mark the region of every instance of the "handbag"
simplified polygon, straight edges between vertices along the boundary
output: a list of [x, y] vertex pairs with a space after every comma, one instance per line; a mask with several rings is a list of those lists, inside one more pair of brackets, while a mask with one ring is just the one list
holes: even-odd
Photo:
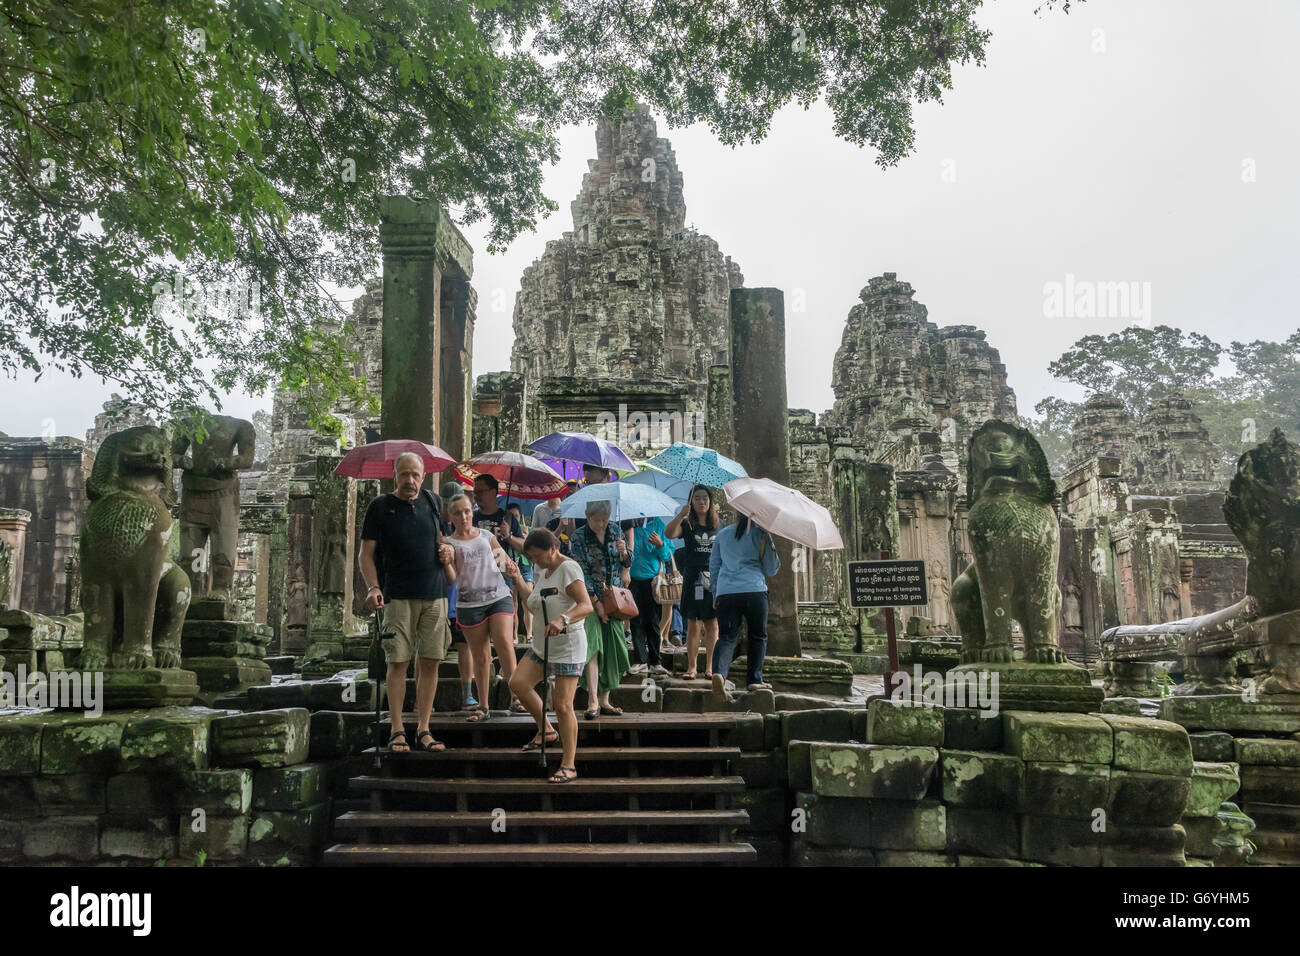
[[629, 589], [618, 586], [608, 585], [602, 594], [601, 603], [609, 620], [629, 621], [637, 617], [639, 612], [632, 593]]
[[[639, 613], [635, 600], [630, 590], [619, 586], [606, 584], [601, 597], [601, 605], [610, 620], [627, 621], [636, 618]], [[600, 573], [603, 579], [608, 580], [605, 570], [605, 563], [603, 556], [599, 558]]]
[[655, 601], [662, 605], [675, 605], [681, 600], [684, 586], [683, 575], [674, 567], [671, 575], [665, 573], [664, 562], [661, 561], [659, 570], [652, 582], [652, 591]]

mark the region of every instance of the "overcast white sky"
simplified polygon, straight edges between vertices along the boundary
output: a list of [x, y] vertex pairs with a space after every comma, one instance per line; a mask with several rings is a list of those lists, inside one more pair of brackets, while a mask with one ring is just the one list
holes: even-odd
[[[888, 171], [875, 166], [872, 153], [835, 139], [828, 110], [791, 107], [778, 114], [765, 143], [734, 150], [719, 145], [705, 127], [658, 131], [671, 140], [683, 173], [688, 223], [711, 236], [742, 268], [747, 285], [783, 288], [787, 304], [789, 404], [822, 412], [832, 404], [831, 366], [847, 314], [870, 277], [892, 270], [909, 283], [938, 325], [973, 324], [1000, 350], [1023, 415], [1043, 396], [1081, 394], [1052, 380], [1046, 365], [1085, 333], [1107, 334], [1144, 318], [1050, 318], [1043, 307], [1047, 282], [1149, 282], [1149, 322], [1203, 332], [1223, 344], [1233, 339], [1282, 339], [1299, 325], [1294, 300], [1300, 263], [1300, 80], [1293, 57], [1300, 12], [1295, 0], [1224, 2], [1208, 0], [1093, 0], [1034, 17], [1037, 0], [1000, 0], [987, 5], [978, 19], [993, 32], [985, 67], [960, 69], [945, 102], [916, 109], [917, 152]], [[502, 255], [489, 257], [481, 228], [464, 230], [476, 250], [474, 283], [479, 297], [474, 374], [508, 368], [512, 311], [520, 274], [571, 222], [569, 207], [595, 148], [591, 127], [564, 130], [560, 163], [546, 174], [546, 191], [561, 209]], [[98, 382], [48, 375], [4, 382], [0, 430], [12, 435], [39, 435], [47, 418], [58, 433], [82, 436], [111, 390]], [[231, 395], [224, 411], [245, 416], [270, 404], [270, 396]], [[805, 312], [792, 312], [796, 291], [801, 291]]]

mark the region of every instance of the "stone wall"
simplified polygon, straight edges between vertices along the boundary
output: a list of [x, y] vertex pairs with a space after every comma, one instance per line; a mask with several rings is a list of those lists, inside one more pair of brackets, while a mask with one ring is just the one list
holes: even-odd
[[20, 604], [24, 609], [51, 615], [64, 614], [66, 607], [65, 561], [74, 554], [86, 503], [84, 485], [93, 463], [93, 455], [87, 451], [85, 443], [75, 438], [61, 437], [47, 442], [38, 438], [0, 438], [0, 507], [21, 509], [32, 513], [26, 531]]

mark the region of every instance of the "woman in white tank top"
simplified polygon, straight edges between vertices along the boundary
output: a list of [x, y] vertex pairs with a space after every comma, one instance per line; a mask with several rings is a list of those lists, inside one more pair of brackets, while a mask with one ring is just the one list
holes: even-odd
[[[461, 495], [448, 504], [448, 514], [454, 532], [445, 539], [454, 547], [457, 578], [457, 620], [465, 634], [473, 657], [479, 704], [468, 718], [472, 723], [490, 717], [488, 697], [491, 674], [491, 650], [495, 645], [502, 675], [508, 682], [515, 669], [513, 596], [503, 572], [510, 573], [514, 565], [493, 534], [475, 527], [472, 522], [473, 507], [469, 497]], [[518, 702], [512, 696], [512, 706]]]

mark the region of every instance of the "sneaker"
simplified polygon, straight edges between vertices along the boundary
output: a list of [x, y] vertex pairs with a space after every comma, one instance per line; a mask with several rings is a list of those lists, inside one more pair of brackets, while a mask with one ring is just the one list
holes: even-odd
[[464, 709], [471, 709], [477, 707], [478, 703], [472, 693], [470, 694], [466, 694], [464, 700]]
[[672, 647], [680, 649], [684, 646], [682, 635], [673, 632], [669, 637], [669, 641]]
[[649, 675], [658, 679], [666, 678], [671, 674], [666, 668], [661, 665], [656, 665], [648, 670]]
[[649, 670], [648, 665], [643, 663], [639, 663], [631, 666], [628, 673], [638, 675], [647, 674]]
[[772, 690], [772, 685], [768, 683], [759, 682], [761, 683], [751, 683], [747, 685], [747, 691]]

